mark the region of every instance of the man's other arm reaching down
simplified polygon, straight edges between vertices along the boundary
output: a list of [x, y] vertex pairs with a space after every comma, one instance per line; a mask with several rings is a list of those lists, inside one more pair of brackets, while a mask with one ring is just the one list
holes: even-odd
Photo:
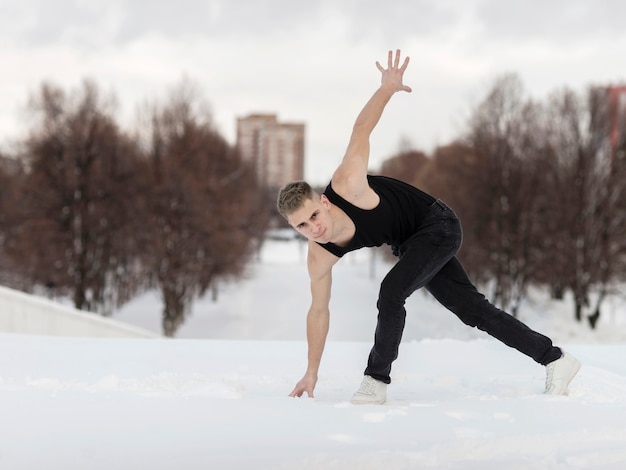
[[307, 264], [311, 283], [311, 305], [308, 312], [306, 325], [308, 349], [308, 366], [305, 374], [291, 393], [290, 397], [301, 397], [305, 391], [309, 397], [314, 397], [314, 390], [317, 382], [319, 369], [329, 327], [329, 319], [330, 313], [329, 308], [332, 280], [332, 267], [339, 259], [322, 248], [314, 242], [309, 241]]

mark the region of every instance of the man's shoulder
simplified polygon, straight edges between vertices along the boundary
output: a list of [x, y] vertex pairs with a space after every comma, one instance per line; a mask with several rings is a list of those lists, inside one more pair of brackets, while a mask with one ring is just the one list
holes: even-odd
[[338, 195], [349, 201], [354, 196], [358, 196], [369, 188], [369, 184], [366, 172], [354, 171], [341, 165], [333, 174], [329, 186]]
[[307, 264], [310, 275], [311, 274], [321, 275], [332, 270], [332, 266], [341, 258], [327, 250], [319, 244], [313, 241], [309, 241], [308, 245]]

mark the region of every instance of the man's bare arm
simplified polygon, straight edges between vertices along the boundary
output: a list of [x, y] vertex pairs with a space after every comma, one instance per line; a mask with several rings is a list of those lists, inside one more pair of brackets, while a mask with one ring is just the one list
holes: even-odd
[[388, 54], [388, 65], [385, 70], [377, 61], [376, 65], [382, 75], [380, 86], [366, 104], [357, 117], [344, 158], [332, 177], [333, 187], [337, 192], [350, 201], [353, 202], [367, 190], [367, 174], [370, 150], [370, 136], [380, 119], [385, 107], [395, 92], [400, 91], [411, 92], [411, 88], [403, 84], [403, 75], [409, 63], [409, 57], [406, 57], [400, 66], [400, 50], [397, 50], [394, 58], [392, 50]]
[[313, 397], [329, 327], [329, 319], [330, 313], [329, 308], [332, 280], [332, 267], [339, 259], [322, 248], [314, 242], [309, 242], [308, 266], [311, 283], [311, 304], [307, 316], [308, 367], [305, 374], [296, 386], [289, 396], [300, 397], [306, 392], [309, 397]]

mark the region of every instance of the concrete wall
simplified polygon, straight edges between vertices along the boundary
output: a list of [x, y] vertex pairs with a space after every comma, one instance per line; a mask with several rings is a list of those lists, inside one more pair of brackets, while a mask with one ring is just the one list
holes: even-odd
[[84, 337], [152, 338], [159, 337], [158, 334], [95, 314], [80, 311], [69, 307], [63, 306], [51, 301], [15, 290], [0, 286], [0, 332], [5, 332], [40, 335]]

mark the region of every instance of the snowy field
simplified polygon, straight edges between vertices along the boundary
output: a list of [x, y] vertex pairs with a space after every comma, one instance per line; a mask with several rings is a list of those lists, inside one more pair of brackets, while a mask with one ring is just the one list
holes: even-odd
[[[304, 321], [309, 297], [303, 252], [294, 244], [269, 243], [251, 268], [247, 282], [221, 286], [217, 302], [205, 298], [197, 302], [177, 339], [83, 339], [0, 334], [0, 469], [342, 469], [626, 469], [626, 332], [623, 301], [613, 299], [596, 334], [571, 322], [571, 303], [556, 303], [537, 294], [525, 305], [520, 317], [532, 327], [546, 333], [580, 359], [584, 365], [566, 397], [543, 396], [545, 369], [522, 355], [469, 328], [420, 292], [409, 300], [406, 332], [388, 391], [388, 402], [381, 406], [353, 406], [348, 400], [359, 384], [373, 335], [377, 287], [387, 268], [379, 261], [372, 275], [370, 259], [365, 251], [341, 262], [335, 271], [330, 334], [314, 399], [287, 397], [307, 366]], [[149, 293], [131, 302], [114, 317], [159, 332], [160, 304], [157, 296]]]

